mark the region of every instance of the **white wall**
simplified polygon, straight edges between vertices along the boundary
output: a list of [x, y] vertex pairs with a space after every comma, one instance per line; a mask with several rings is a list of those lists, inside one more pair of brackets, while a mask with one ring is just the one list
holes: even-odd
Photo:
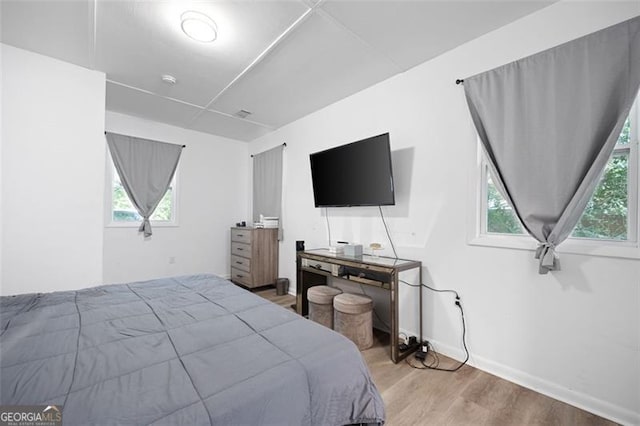
[[[105, 113], [105, 78], [104, 74], [2, 44], [2, 124], [0, 213], [1, 295], [74, 289], [110, 282], [122, 282], [182, 274], [210, 272], [225, 276], [229, 270], [229, 227], [241, 220], [247, 220], [248, 167], [250, 159], [246, 143], [110, 112]], [[105, 227], [108, 209], [105, 205], [107, 150], [103, 131], [105, 130], [185, 145], [178, 171], [178, 210], [179, 222], [177, 227], [155, 227], [153, 237], [145, 240], [135, 228]]]
[[[279, 273], [295, 282], [295, 240], [305, 240], [307, 248], [328, 246], [324, 210], [314, 208], [308, 158], [310, 153], [388, 131], [391, 135], [398, 205], [383, 208], [400, 257], [423, 261], [425, 282], [438, 288], [455, 288], [461, 293], [468, 323], [468, 339], [473, 365], [609, 418], [628, 423], [640, 424], [640, 260], [564, 254], [562, 258], [563, 271], [542, 276], [537, 274], [537, 264], [531, 251], [468, 246], [466, 229], [469, 193], [473, 190], [474, 161], [478, 147], [461, 86], [454, 85], [455, 79], [473, 75], [597, 30], [640, 14], [640, 2], [562, 2], [471, 42], [404, 73], [310, 115], [250, 144], [250, 152], [258, 152], [286, 141], [284, 222], [286, 239], [281, 244]], [[425, 315], [423, 321], [427, 336], [440, 351], [462, 359], [459, 315], [450, 296], [434, 294], [425, 290]], [[389, 246], [377, 208], [328, 209], [332, 238], [368, 243], [376, 241]], [[400, 327], [418, 329], [411, 307], [415, 306], [415, 290], [404, 288], [400, 301], [405, 310]]]
[[1, 269], [2, 281], [1, 295], [31, 292], [72, 289], [100, 283], [102, 278], [102, 236], [104, 165], [104, 135], [105, 75], [43, 56], [1, 44], [2, 64], [2, 195]]
[[[3, 228], [3, 211], [2, 192], [3, 194], [2, 185], [2, 170], [3, 134], [3, 116], [2, 112], [3, 108], [3, 88], [4, 84], [0, 84], [0, 295], [3, 294], [2, 289], [3, 285], [2, 262], [3, 258], [2, 254]], [[3, 55], [0, 53], [0, 82], [4, 82], [3, 77]], [[0, 21], [1, 17], [2, 6], [0, 3]]]
[[[106, 117], [106, 130], [113, 132], [167, 142], [188, 145], [183, 151], [178, 169], [178, 227], [154, 227], [152, 237], [147, 239], [137, 232], [137, 228], [104, 227], [104, 282], [124, 282], [185, 274], [210, 272], [227, 277], [229, 273], [229, 228], [239, 221], [248, 220], [247, 211], [248, 174], [249, 156], [246, 143], [107, 111]], [[169, 258], [174, 258], [175, 263], [170, 263]]]

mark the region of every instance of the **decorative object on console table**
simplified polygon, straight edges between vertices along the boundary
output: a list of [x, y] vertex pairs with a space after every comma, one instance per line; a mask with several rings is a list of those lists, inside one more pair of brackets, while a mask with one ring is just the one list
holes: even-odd
[[250, 289], [275, 284], [278, 276], [278, 243], [277, 239], [278, 229], [258, 229], [246, 227], [231, 227], [231, 281], [235, 283]]
[[362, 245], [358, 244], [348, 244], [344, 245], [344, 254], [347, 256], [355, 257], [362, 256], [363, 252], [363, 248]]

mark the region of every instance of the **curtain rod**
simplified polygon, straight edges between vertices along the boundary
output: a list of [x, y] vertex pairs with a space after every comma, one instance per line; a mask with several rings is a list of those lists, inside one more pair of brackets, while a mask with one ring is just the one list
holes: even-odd
[[[281, 145], [286, 147], [287, 146], [286, 142]], [[252, 158], [255, 156], [253, 154], [249, 156]]]
[[464, 79], [456, 79], [455, 84], [456, 82], [456, 86], [457, 85], [464, 83]]
[[[182, 145], [183, 148], [186, 148], [186, 145]], [[104, 131], [105, 136], [107, 133], [107, 131]]]

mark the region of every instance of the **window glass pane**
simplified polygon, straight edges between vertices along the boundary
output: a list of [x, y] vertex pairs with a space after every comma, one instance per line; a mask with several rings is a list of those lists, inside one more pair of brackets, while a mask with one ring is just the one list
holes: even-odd
[[487, 173], [488, 178], [487, 185], [487, 233], [515, 234], [523, 234], [524, 231], [512, 209], [501, 195], [493, 183], [490, 174]]
[[620, 135], [617, 142], [619, 144], [623, 144], [627, 145], [630, 143], [631, 133], [631, 122], [630, 117], [628, 117], [625, 122]]
[[[113, 172], [112, 208], [112, 220], [115, 222], [140, 222], [142, 219], [131, 202], [120, 180], [118, 173], [114, 167]], [[151, 221], [172, 221], [173, 200], [172, 197], [173, 188], [171, 185], [151, 217]]]
[[151, 216], [151, 220], [156, 221], [171, 221], [172, 217], [172, 190], [174, 189], [170, 186], [162, 199]]
[[116, 222], [136, 222], [142, 220], [130, 201], [118, 177], [114, 178], [112, 198], [113, 199], [112, 212], [112, 219]]
[[[636, 165], [631, 161], [633, 150], [637, 148], [632, 143], [631, 137], [638, 134], [638, 124], [629, 117], [625, 121], [617, 142], [616, 148], [604, 171], [601, 179], [580, 220], [569, 237], [576, 238], [616, 241], [625, 241], [636, 238], [628, 233], [634, 228], [634, 206], [629, 206], [630, 199], [629, 191], [637, 191], [635, 183], [629, 181], [630, 176], [634, 176]], [[500, 194], [491, 179], [488, 169], [485, 169], [486, 181], [486, 210], [482, 212], [485, 223], [485, 232], [489, 234], [523, 235], [525, 232], [514, 212]]]
[[628, 177], [629, 157], [628, 153], [616, 153], [610, 160], [606, 167], [601, 180], [571, 236], [573, 237], [615, 240], [627, 240], [628, 220], [628, 191], [627, 187]]
[[[628, 153], [617, 153], [611, 159], [607, 165], [601, 180], [571, 236], [575, 238], [584, 238], [614, 240], [626, 240], [628, 231], [628, 191], [627, 187], [629, 158]], [[487, 232], [491, 233], [512, 234], [523, 234], [524, 231], [512, 209], [499, 193], [488, 174], [487, 193]]]

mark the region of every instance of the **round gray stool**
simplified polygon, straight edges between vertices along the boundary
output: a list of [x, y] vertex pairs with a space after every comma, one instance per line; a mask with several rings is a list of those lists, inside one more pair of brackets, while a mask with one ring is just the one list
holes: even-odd
[[333, 330], [333, 321], [334, 317], [333, 306], [333, 300], [335, 296], [343, 293], [340, 289], [324, 285], [311, 287], [307, 291], [307, 297], [309, 304], [309, 319]]
[[334, 314], [334, 330], [342, 334], [354, 342], [361, 351], [372, 346], [373, 342], [372, 322], [373, 300], [369, 297], [365, 295], [345, 293], [337, 295], [333, 300]]

